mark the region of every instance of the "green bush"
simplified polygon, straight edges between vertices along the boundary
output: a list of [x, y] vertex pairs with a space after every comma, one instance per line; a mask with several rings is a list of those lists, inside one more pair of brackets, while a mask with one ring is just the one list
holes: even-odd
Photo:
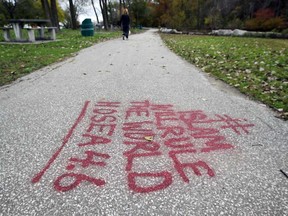
[[276, 18], [272, 18], [267, 20], [263, 23], [263, 30], [265, 30], [269, 31], [275, 29], [284, 29], [285, 27], [285, 22], [283, 18], [279, 17], [274, 17]]
[[260, 31], [270, 31], [275, 29], [280, 30], [285, 28], [285, 21], [283, 18], [279, 17], [274, 17], [276, 18], [271, 18], [267, 19], [263, 18], [254, 18], [246, 21], [245, 23], [245, 27], [247, 30]]
[[281, 31], [283, 32], [280, 32], [284, 35], [288, 35], [288, 28], [287, 28]]

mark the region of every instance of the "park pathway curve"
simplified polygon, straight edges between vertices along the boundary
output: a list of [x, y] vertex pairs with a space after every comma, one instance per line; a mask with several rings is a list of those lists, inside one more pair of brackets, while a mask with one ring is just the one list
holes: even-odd
[[64, 61], [46, 67], [22, 78], [11, 85], [2, 87], [0, 93], [0, 215], [62, 215], [201, 215], [288, 215], [288, 126], [286, 122], [274, 117], [274, 113], [262, 104], [252, 101], [223, 84], [206, 75], [198, 69], [174, 54], [163, 44], [156, 30], [151, 29], [143, 33], [130, 36], [129, 40], [116, 39], [100, 43], [81, 51], [76, 55]]

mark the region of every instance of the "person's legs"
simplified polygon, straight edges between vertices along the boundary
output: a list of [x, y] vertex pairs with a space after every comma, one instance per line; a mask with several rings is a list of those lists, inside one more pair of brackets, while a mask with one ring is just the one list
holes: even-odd
[[128, 40], [129, 32], [129, 26], [126, 33], [126, 37]]
[[124, 27], [123, 28], [124, 35], [123, 38], [124, 40], [124, 36], [128, 39], [129, 30], [129, 26], [126, 26]]

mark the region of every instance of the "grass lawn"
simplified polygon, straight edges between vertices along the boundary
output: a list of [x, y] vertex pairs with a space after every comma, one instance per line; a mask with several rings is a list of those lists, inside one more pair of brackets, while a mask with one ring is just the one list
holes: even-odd
[[274, 39], [252, 38], [228, 37], [202, 36], [176, 35], [161, 34], [162, 39], [170, 49], [188, 61], [200, 68], [204, 71], [213, 75], [238, 89], [242, 92], [258, 100], [279, 111], [281, 118], [288, 119], [288, 40]]
[[[109, 39], [113, 38], [118, 37], [120, 38], [122, 33], [120, 31], [102, 32], [95, 32], [94, 36], [90, 37], [85, 37], [81, 36], [80, 30], [61, 30], [57, 35], [57, 41], [45, 43], [38, 44], [34, 43], [12, 44], [13, 43], [0, 44], [0, 86], [7, 84], [22, 76], [32, 72], [40, 68], [55, 62], [57, 62], [71, 56], [76, 52], [84, 48], [91, 46], [96, 43]], [[1, 33], [0, 41], [4, 41], [3, 35]]]

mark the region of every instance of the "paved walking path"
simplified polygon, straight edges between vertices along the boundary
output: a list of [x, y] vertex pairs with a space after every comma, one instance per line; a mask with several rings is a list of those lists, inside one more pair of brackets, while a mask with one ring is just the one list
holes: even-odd
[[0, 141], [1, 145], [0, 188], [0, 215], [162, 215], [288, 215], [288, 178], [284, 175], [288, 173], [288, 123], [274, 117], [274, 113], [261, 104], [252, 101], [237, 93], [232, 89], [212, 79], [168, 50], [153, 29], [145, 33], [132, 36], [125, 42], [121, 38], [101, 43], [82, 51], [76, 56], [38, 71], [23, 78], [18, 82], [0, 89]]

